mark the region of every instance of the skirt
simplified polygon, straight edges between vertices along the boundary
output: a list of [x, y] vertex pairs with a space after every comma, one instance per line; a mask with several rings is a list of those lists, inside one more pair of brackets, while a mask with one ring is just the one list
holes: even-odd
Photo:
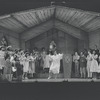
[[29, 62], [25, 62], [23, 68], [23, 72], [28, 72], [29, 70]]
[[94, 59], [91, 63], [90, 72], [97, 72], [98, 70], [98, 62], [95, 60]]
[[5, 59], [4, 58], [0, 58], [0, 68], [1, 70], [3, 66], [4, 68], [5, 64]]

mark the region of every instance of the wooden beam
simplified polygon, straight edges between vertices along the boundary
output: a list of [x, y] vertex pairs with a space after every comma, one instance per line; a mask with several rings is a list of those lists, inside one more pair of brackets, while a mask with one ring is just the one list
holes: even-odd
[[60, 21], [61, 22], [70, 26], [72, 26], [77, 29], [83, 31], [88, 34], [88, 32], [83, 29], [80, 27], [81, 28], [74, 26], [76, 25], [69, 24], [67, 20], [67, 22], [65, 22], [61, 20], [56, 18], [56, 20]]
[[36, 27], [30, 29], [25, 32], [24, 31], [21, 35], [21, 39], [25, 40], [26, 41], [31, 39], [49, 30], [53, 28], [53, 20], [50, 20], [46, 22], [41, 24]]
[[95, 16], [95, 17], [88, 21], [83, 25], [79, 28], [84, 28], [86, 26], [90, 23], [97, 18], [99, 17], [97, 16]]
[[13, 37], [18, 39], [19, 37], [19, 35], [17, 33], [10, 30], [4, 27], [0, 26], [0, 33], [1, 31], [4, 35], [8, 35], [7, 34]]
[[52, 21], [54, 20], [49, 20], [51, 21], [48, 21], [39, 25], [36, 27], [34, 27], [28, 30], [27, 31], [22, 33], [21, 35], [21, 39], [25, 40], [26, 41], [35, 37], [41, 34], [42, 33], [43, 33], [53, 28], [57, 28], [59, 30], [64, 31], [64, 32], [73, 36], [79, 39], [84, 39], [86, 35], [87, 36], [89, 34], [71, 25], [67, 24], [64, 23], [58, 20]]
[[12, 18], [20, 24], [27, 29], [28, 27], [23, 23], [16, 18], [12, 15], [11, 14], [11, 18]]
[[59, 30], [63, 31], [68, 34], [69, 34], [79, 39], [83, 39], [82, 40], [84, 39], [86, 35], [89, 35], [85, 33], [87, 32], [85, 32], [73, 26], [66, 23], [66, 24], [58, 20], [55, 20], [55, 28], [57, 28]]

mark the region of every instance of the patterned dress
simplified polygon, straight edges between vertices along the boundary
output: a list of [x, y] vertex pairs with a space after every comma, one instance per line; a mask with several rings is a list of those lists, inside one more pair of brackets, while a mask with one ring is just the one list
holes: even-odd
[[0, 69], [2, 69], [5, 65], [5, 60], [4, 55], [5, 57], [5, 52], [4, 51], [0, 51]]

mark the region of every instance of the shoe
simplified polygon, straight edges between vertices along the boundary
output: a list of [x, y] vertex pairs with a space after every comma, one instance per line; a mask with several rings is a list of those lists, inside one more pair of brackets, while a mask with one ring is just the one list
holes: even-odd
[[29, 78], [25, 77], [25, 81], [26, 80]]
[[51, 77], [48, 77], [49, 80]]

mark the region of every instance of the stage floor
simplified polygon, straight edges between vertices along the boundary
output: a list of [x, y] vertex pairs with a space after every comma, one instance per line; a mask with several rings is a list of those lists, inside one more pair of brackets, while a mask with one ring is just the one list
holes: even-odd
[[75, 78], [72, 78], [68, 79], [32, 79], [22, 80], [22, 83], [26, 83], [35, 82], [100, 82], [100, 79], [81, 79]]

